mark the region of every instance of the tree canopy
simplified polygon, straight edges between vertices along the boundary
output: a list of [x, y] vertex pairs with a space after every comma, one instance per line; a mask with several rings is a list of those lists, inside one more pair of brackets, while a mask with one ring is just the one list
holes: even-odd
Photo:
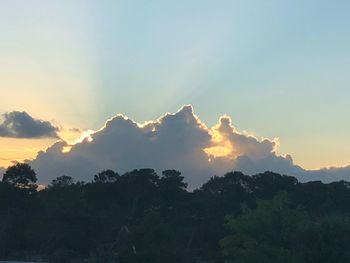
[[3, 176], [2, 180], [3, 182], [14, 186], [19, 188], [28, 189], [36, 189], [37, 187], [36, 183], [37, 179], [35, 171], [27, 164], [25, 163], [17, 163], [17, 164], [8, 168]]
[[200, 263], [303, 262], [307, 263], [350, 262], [350, 193], [349, 184], [343, 181], [327, 184], [319, 182], [300, 183], [295, 178], [270, 172], [249, 176], [239, 172], [231, 172], [221, 177], [217, 176], [213, 177], [200, 188], [193, 191], [186, 190], [185, 177], [177, 170], [166, 170], [160, 176], [152, 169], [136, 169], [120, 175], [112, 170], [103, 171], [95, 176], [91, 182], [74, 182], [74, 176], [64, 175], [57, 178], [41, 191], [35, 191], [36, 183], [35, 172], [26, 164], [17, 164], [8, 168], [0, 185], [0, 260], [42, 260], [52, 262], [87, 262], [158, 263], [171, 262]]

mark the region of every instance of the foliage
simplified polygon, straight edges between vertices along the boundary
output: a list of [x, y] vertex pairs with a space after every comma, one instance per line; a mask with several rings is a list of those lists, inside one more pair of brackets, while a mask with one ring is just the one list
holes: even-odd
[[73, 178], [69, 176], [63, 175], [64, 176], [60, 176], [53, 180], [49, 186], [50, 187], [67, 187], [73, 184], [74, 180]]
[[243, 206], [243, 210], [241, 215], [237, 217], [227, 217], [226, 227], [233, 233], [220, 241], [226, 260], [225, 262], [235, 263], [270, 262], [268, 263], [279, 262], [288, 262], [292, 263], [301, 262], [301, 258], [298, 249], [298, 245], [304, 234], [311, 222], [306, 212], [300, 208], [293, 208], [292, 205], [285, 192], [276, 195], [272, 200], [257, 200], [257, 207], [253, 209]]
[[119, 176], [120, 175], [112, 170], [108, 169], [108, 170], [103, 171], [94, 176], [94, 182], [99, 183], [106, 183], [115, 182], [118, 178]]
[[33, 190], [37, 188], [37, 185], [35, 184], [37, 180], [35, 171], [27, 164], [25, 163], [17, 163], [16, 165], [9, 167], [3, 176], [2, 180], [3, 182], [14, 186], [18, 188], [28, 189]]
[[349, 262], [350, 254], [350, 190], [346, 182], [338, 182], [326, 185], [319, 182], [299, 183], [295, 178], [268, 172], [252, 176], [248, 176], [238, 172], [232, 172], [220, 177], [213, 177], [199, 189], [187, 192], [185, 179], [180, 172], [173, 170], [164, 171], [160, 177], [153, 169], [134, 170], [120, 175], [110, 169], [97, 174], [92, 182], [75, 182], [71, 176], [59, 176], [43, 191], [34, 191], [36, 179], [35, 173], [28, 165], [20, 164], [8, 169], [0, 186], [0, 260], [26, 260], [41, 259], [51, 262], [98, 262], [147, 263], [182, 262], [186, 263], [259, 262], [303, 262], [307, 263], [326, 262]]

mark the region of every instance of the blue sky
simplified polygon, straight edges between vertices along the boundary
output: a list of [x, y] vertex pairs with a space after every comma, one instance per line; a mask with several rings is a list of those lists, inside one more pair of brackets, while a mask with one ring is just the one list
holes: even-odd
[[63, 125], [92, 129], [98, 129], [106, 119], [120, 112], [140, 122], [158, 117], [168, 111], [173, 113], [183, 104], [192, 104], [197, 114], [209, 125], [214, 125], [220, 115], [225, 113], [232, 116], [235, 125], [241, 129], [255, 132], [258, 136], [279, 137], [281, 142], [280, 153], [291, 153], [298, 164], [311, 168], [333, 165], [345, 165], [350, 163], [349, 115], [350, 81], [350, 32], [349, 1], [162, 1], [87, 1], [1, 0], [0, 5], [0, 88], [3, 100], [0, 106], [0, 112], [24, 110], [35, 116], [56, 121]]

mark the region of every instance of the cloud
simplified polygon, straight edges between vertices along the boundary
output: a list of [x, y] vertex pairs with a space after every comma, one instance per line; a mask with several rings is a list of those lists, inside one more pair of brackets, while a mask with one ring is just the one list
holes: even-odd
[[[187, 179], [190, 184], [197, 185], [209, 178], [213, 172], [209, 170], [208, 155], [202, 150], [210, 145], [211, 137], [207, 129], [193, 113], [191, 106], [185, 106], [175, 114], [168, 114], [157, 120], [141, 125], [121, 115], [108, 120], [104, 127], [98, 131], [85, 137], [82, 142], [71, 146], [64, 142], [58, 142], [44, 152], [40, 152], [37, 157], [31, 164], [38, 173], [39, 179], [46, 184], [56, 177], [65, 174], [73, 176], [78, 180], [88, 180], [92, 178], [93, 174], [103, 169], [112, 169], [122, 173], [131, 169], [148, 167], [155, 168], [159, 171], [172, 168], [181, 170], [185, 174], [194, 174]], [[61, 152], [66, 149], [66, 153]]]
[[344, 180], [345, 181], [350, 181], [350, 166], [345, 166], [347, 167], [342, 167], [338, 168], [334, 167], [330, 168], [325, 168], [317, 170], [311, 170], [303, 171], [303, 173], [300, 173], [300, 181], [305, 182], [310, 180], [310, 178], [314, 178], [314, 180], [319, 180], [325, 183], [330, 183], [336, 181]]
[[37, 172], [40, 183], [48, 183], [57, 176], [66, 175], [72, 176], [77, 180], [91, 181], [95, 173], [105, 169], [112, 169], [120, 173], [139, 168], [154, 168], [159, 172], [166, 169], [177, 169], [183, 173], [190, 189], [198, 187], [214, 175], [222, 175], [228, 171], [239, 170], [250, 175], [268, 170], [296, 176], [300, 181], [319, 180], [328, 181], [332, 180], [347, 179], [350, 168], [307, 171], [294, 164], [291, 155], [281, 156], [275, 154], [279, 144], [277, 139], [258, 138], [254, 136], [239, 132], [233, 125], [231, 119], [227, 116], [222, 116], [214, 127], [209, 128], [194, 114], [192, 106], [188, 105], [173, 114], [167, 114], [156, 120], [140, 124], [122, 115], [118, 115], [110, 119], [99, 131], [89, 132], [77, 143], [72, 145], [60, 140], [45, 151], [39, 152], [37, 158], [30, 163]]
[[21, 138], [59, 138], [58, 133], [58, 128], [53, 126], [50, 122], [41, 120], [35, 119], [25, 112], [14, 111], [3, 114], [3, 121], [0, 125], [0, 137]]
[[232, 124], [231, 118], [227, 116], [223, 116], [219, 119], [219, 123], [211, 129], [213, 139], [212, 146], [204, 150], [209, 154], [214, 157], [223, 156], [227, 158], [234, 159], [238, 158], [240, 156], [245, 156], [249, 157], [253, 159], [260, 159], [270, 155], [272, 153], [274, 153], [278, 145], [278, 140], [276, 139], [272, 140], [266, 139], [259, 140], [253, 136], [246, 135], [239, 132]]

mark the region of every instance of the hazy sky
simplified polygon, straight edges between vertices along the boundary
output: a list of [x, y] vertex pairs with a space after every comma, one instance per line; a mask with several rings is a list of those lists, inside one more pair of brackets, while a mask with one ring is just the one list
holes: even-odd
[[[350, 124], [349, 120], [350, 76], [350, 1], [296, 1], [248, 1], [209, 1], [199, 0], [153, 1], [61, 0], [57, 1], [49, 0], [0, 0], [0, 114], [16, 110], [28, 112], [32, 116], [49, 121], [66, 128], [99, 129], [108, 118], [120, 112], [140, 122], [156, 118], [168, 111], [175, 112], [182, 104], [192, 104], [196, 112], [207, 125], [214, 125], [220, 115], [225, 113], [231, 116], [236, 127], [270, 138], [280, 137], [280, 153], [290, 153], [296, 163], [306, 168], [317, 168], [330, 165], [341, 166], [350, 164]], [[0, 163], [12, 158], [23, 159], [50, 145], [54, 140], [0, 138]]]

